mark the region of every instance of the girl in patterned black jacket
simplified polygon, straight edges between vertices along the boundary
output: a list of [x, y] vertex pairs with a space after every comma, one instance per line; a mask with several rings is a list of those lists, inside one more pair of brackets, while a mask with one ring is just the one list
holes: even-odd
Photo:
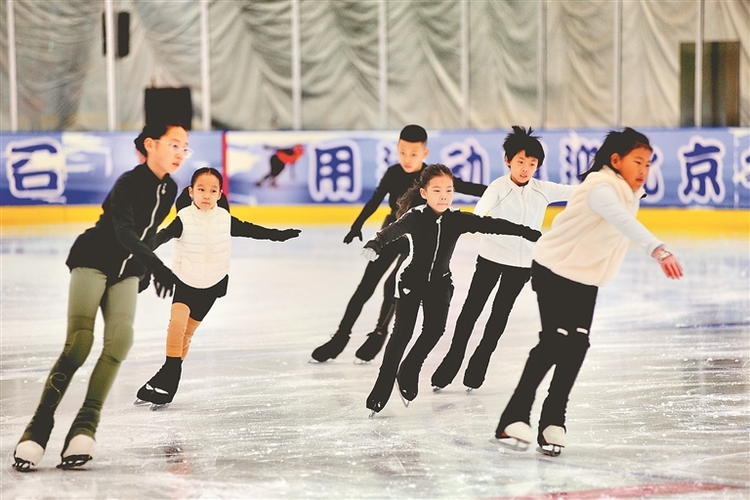
[[132, 345], [134, 317], [139, 284], [151, 271], [158, 296], [171, 295], [176, 278], [153, 252], [152, 247], [157, 228], [168, 214], [177, 194], [177, 186], [170, 176], [192, 152], [187, 148], [188, 134], [182, 124], [147, 124], [141, 136], [148, 160], [119, 177], [102, 205], [103, 212], [95, 225], [80, 235], [73, 244], [66, 263], [71, 272], [69, 295], [67, 332], [64, 349], [48, 375], [39, 404], [31, 421], [27, 426], [14, 452], [14, 467], [24, 472], [38, 465], [43, 455], [54, 424], [54, 414], [75, 372], [86, 360], [94, 341], [93, 329], [97, 311], [101, 307], [104, 324], [103, 350], [91, 374], [86, 397], [66, 436], [58, 468], [67, 469], [81, 466], [93, 457], [96, 431], [102, 407], [120, 366]]
[[[518, 235], [534, 242], [541, 235], [539, 231], [501, 219], [478, 216], [451, 208], [453, 197], [453, 175], [448, 167], [437, 164], [427, 166], [422, 172], [418, 183], [404, 194], [399, 201], [400, 213], [408, 208], [417, 192], [426, 200], [426, 204], [415, 207], [404, 214], [395, 222], [379, 232], [364, 246], [363, 253], [371, 261], [376, 259], [386, 245], [406, 234], [411, 245], [411, 257], [400, 274], [396, 290], [397, 294], [394, 331], [387, 345], [377, 380], [365, 405], [372, 411], [371, 416], [382, 410], [389, 398], [396, 378], [400, 393], [406, 404], [417, 396], [419, 372], [425, 359], [444, 332], [453, 287], [449, 265], [456, 243], [461, 234], [469, 232]], [[421, 334], [408, 354], [402, 361], [403, 354], [412, 336], [420, 303], [423, 309], [424, 317]]]

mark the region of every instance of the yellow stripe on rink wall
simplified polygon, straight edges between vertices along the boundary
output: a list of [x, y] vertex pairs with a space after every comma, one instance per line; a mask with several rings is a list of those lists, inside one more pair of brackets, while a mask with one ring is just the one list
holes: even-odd
[[[738, 210], [686, 208], [642, 208], [637, 216], [650, 230], [657, 233], [672, 232], [691, 234], [698, 236], [735, 236], [750, 235], [750, 210]], [[302, 225], [350, 225], [360, 213], [362, 207], [358, 205], [307, 205], [285, 206], [235, 206], [231, 208], [231, 213], [240, 219], [271, 227]], [[97, 220], [101, 212], [100, 206], [1, 206], [0, 211], [0, 228], [5, 232], [45, 232], [59, 225], [77, 225], [90, 226]], [[380, 225], [388, 212], [388, 206], [382, 206], [368, 220], [369, 224]], [[550, 207], [545, 216], [544, 227], [549, 227], [553, 218], [561, 211], [562, 207]], [[466, 206], [464, 210], [471, 210], [473, 206]]]

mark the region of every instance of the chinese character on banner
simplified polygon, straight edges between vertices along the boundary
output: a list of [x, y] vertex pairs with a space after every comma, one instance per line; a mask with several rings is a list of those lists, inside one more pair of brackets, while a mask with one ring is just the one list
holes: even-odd
[[750, 148], [747, 149], [739, 153], [739, 163], [738, 168], [733, 177], [733, 181], [742, 185], [746, 188], [750, 190]]
[[64, 201], [60, 198], [65, 189], [66, 175], [66, 164], [65, 155], [59, 142], [49, 137], [41, 137], [33, 139], [8, 143], [6, 150], [7, 161], [6, 170], [11, 195], [19, 199], [26, 199], [41, 200], [49, 202]]
[[332, 141], [313, 147], [313, 152], [310, 156], [310, 163], [308, 187], [311, 198], [318, 202], [329, 201], [333, 202], [344, 201], [352, 202], [358, 200], [361, 194], [361, 155], [357, 144], [353, 141], [345, 140]]
[[400, 163], [398, 155], [396, 142], [388, 141], [379, 141], [376, 147], [376, 165], [375, 180], [377, 184], [390, 166]]
[[649, 171], [647, 179], [644, 188], [647, 197], [641, 201], [648, 204], [653, 204], [662, 200], [664, 196], [664, 181], [661, 167], [663, 163], [663, 154], [660, 148], [652, 144], [653, 149]]
[[455, 176], [465, 181], [474, 183], [489, 184], [489, 175], [490, 165], [489, 156], [485, 148], [479, 144], [476, 139], [469, 137], [460, 142], [453, 142], [442, 148], [440, 155], [442, 163], [449, 167]]
[[592, 161], [601, 144], [598, 140], [591, 140], [578, 136], [575, 132], [571, 132], [570, 137], [561, 139], [560, 144], [560, 183], [563, 184], [575, 185], [580, 183], [579, 176], [588, 170]]
[[[489, 177], [490, 165], [489, 156], [486, 150], [476, 139], [469, 137], [460, 142], [453, 142], [442, 148], [440, 155], [441, 161], [452, 171], [454, 176], [468, 182], [483, 184], [489, 184]], [[475, 197], [466, 195], [456, 194], [453, 200], [458, 203], [465, 202], [476, 202]]]
[[723, 142], [717, 140], [693, 136], [689, 145], [683, 146], [678, 149], [678, 157], [681, 167], [681, 182], [678, 188], [678, 195], [681, 201], [686, 204], [694, 202], [707, 206], [710, 202], [721, 203], [725, 198], [725, 189], [722, 178], [723, 164], [723, 158], [725, 154]]

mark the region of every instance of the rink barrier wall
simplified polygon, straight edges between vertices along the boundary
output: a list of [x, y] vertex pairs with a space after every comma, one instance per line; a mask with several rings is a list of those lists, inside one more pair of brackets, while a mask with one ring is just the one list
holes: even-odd
[[[641, 208], [637, 217], [654, 233], [669, 232], [700, 236], [750, 236], [750, 210], [687, 208]], [[242, 206], [232, 205], [231, 213], [240, 219], [271, 227], [295, 225], [349, 225], [361, 212], [361, 206], [345, 205]], [[100, 206], [0, 206], [0, 229], [5, 233], [58, 231], [69, 225], [88, 227], [96, 221], [101, 211]], [[388, 207], [384, 206], [369, 218], [368, 225], [379, 225], [388, 213]], [[548, 228], [553, 219], [563, 208], [558, 206], [548, 208], [543, 226]], [[471, 210], [473, 206], [461, 206], [465, 210]], [[173, 210], [168, 220], [175, 216]]]

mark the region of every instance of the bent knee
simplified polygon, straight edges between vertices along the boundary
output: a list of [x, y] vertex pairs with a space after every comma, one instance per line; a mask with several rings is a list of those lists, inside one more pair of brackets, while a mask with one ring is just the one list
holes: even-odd
[[130, 349], [133, 343], [133, 329], [132, 325], [126, 324], [122, 324], [111, 328], [109, 332], [105, 334], [105, 338], [103, 354], [107, 355], [117, 362], [121, 362], [125, 360]]

